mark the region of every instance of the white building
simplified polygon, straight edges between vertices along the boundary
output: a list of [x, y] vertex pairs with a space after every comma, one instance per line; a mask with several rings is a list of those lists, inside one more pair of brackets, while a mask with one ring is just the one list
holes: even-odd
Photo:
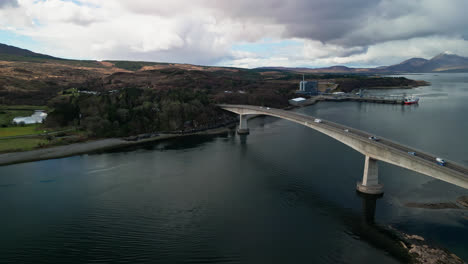
[[25, 117], [15, 117], [12, 122], [12, 123], [17, 124], [23, 123], [26, 124], [30, 124], [41, 123], [46, 119], [47, 115], [43, 110], [35, 110], [35, 111], [31, 116]]
[[294, 98], [290, 100], [289, 101], [290, 104], [293, 105], [297, 106], [301, 105], [306, 102], [306, 99], [302, 97], [297, 97], [299, 98]]
[[331, 94], [336, 95], [345, 95], [345, 93], [343, 92], [334, 92]]

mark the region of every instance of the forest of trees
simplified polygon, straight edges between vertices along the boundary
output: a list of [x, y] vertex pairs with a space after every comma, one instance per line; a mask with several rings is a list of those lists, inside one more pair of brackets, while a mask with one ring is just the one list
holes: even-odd
[[215, 104], [211, 103], [207, 94], [202, 92], [188, 89], [177, 89], [161, 91], [149, 89], [128, 88], [116, 93], [107, 93], [99, 95], [86, 95], [58, 97], [50, 101], [50, 107], [54, 109], [46, 120], [46, 127], [60, 127], [73, 125], [83, 127], [91, 136], [102, 137], [118, 137], [158, 131], [174, 131], [209, 126], [233, 118], [233, 116], [217, 108]]

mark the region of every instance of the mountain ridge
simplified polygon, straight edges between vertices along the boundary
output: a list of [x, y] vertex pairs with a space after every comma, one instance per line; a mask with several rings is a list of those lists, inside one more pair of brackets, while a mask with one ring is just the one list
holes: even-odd
[[[423, 58], [411, 58], [397, 64], [386, 66], [381, 66], [373, 68], [356, 68], [339, 65], [335, 65], [327, 67], [318, 68], [300, 67], [284, 67], [280, 66], [276, 67], [258, 67], [253, 70], [278, 70], [309, 73], [357, 73], [372, 74], [395, 73], [413, 73], [436, 72], [468, 72], [468, 57], [463, 57], [450, 52], [445, 51], [428, 60]], [[65, 59], [39, 53], [9, 45], [0, 43], [0, 61], [20, 61], [33, 62], [56, 61], [93, 66], [98, 65], [102, 66], [106, 63], [110, 63], [122, 69], [134, 71], [144, 69], [145, 67], [157, 65], [166, 63], [152, 62], [130, 61], [124, 61], [106, 60], [102, 62], [91, 60], [86, 61]], [[167, 64], [178, 65], [177, 63], [169, 63]]]
[[300, 67], [296, 68], [280, 67], [260, 67], [256, 69], [280, 69], [294, 71], [301, 71], [309, 73], [416, 73], [439, 72], [468, 72], [468, 57], [464, 57], [448, 52], [443, 52], [430, 59], [418, 58], [411, 58], [397, 64], [386, 66], [381, 66], [373, 68], [355, 68], [339, 65], [320, 68], [314, 68]]
[[44, 59], [55, 60], [65, 60], [63, 59], [44, 54], [37, 53], [29, 50], [9, 45], [1, 43], [0, 44], [0, 60], [7, 56], [15, 56], [22, 57], [24, 61], [28, 59], [26, 58]]

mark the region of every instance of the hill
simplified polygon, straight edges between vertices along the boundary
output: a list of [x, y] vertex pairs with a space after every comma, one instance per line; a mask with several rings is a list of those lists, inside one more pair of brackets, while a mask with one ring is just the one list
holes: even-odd
[[[262, 105], [280, 108], [288, 106], [288, 100], [295, 96], [302, 74], [281, 69], [245, 69], [225, 67], [213, 67], [185, 64], [130, 61], [84, 61], [61, 59], [5, 45], [1, 45], [0, 57], [0, 105], [23, 105], [46, 106], [51, 110], [44, 125], [50, 128], [61, 128], [69, 126], [79, 126], [91, 137], [102, 137], [125, 136], [156, 131], [193, 131], [217, 126], [233, 118], [215, 106], [219, 103]], [[339, 85], [341, 91], [350, 91], [357, 88], [392, 87], [410, 87], [424, 84], [404, 78], [369, 76], [350, 74], [323, 74], [309, 73], [305, 78], [319, 80], [328, 87]], [[341, 67], [333, 67], [328, 69], [338, 71], [351, 68]]]
[[434, 57], [424, 64], [417, 70], [436, 72], [457, 71], [461, 70], [464, 71], [468, 71], [468, 58], [445, 52]]
[[297, 68], [275, 67], [266, 67], [258, 68], [263, 70], [272, 69], [279, 69], [287, 71], [310, 73], [337, 73], [344, 74], [342, 73], [351, 74], [381, 74], [404, 73], [416, 73], [439, 72], [468, 72], [468, 58], [447, 52], [444, 52], [428, 60], [423, 58], [412, 58], [404, 61], [398, 64], [373, 68], [352, 68], [344, 66], [334, 66], [322, 68]]
[[[57, 58], [2, 44], [0, 52], [0, 104], [19, 105], [45, 105], [53, 98], [60, 96], [67, 91], [90, 91], [102, 93], [110, 91], [118, 91], [129, 88], [148, 89], [157, 91], [180, 90], [186, 89], [206, 93], [212, 102], [256, 104], [283, 107], [288, 105], [287, 100], [292, 97], [302, 77], [300, 73], [281, 68], [243, 69], [239, 68], [203, 66], [184, 64], [132, 61], [82, 61]], [[367, 77], [352, 75], [354, 69], [342, 66], [328, 67], [327, 71], [335, 73], [330, 75], [318, 73], [304, 68], [296, 68], [296, 71], [308, 73], [306, 78], [338, 83], [345, 90], [353, 89], [358, 86], [365, 87], [380, 86], [378, 87], [409, 86], [419, 85], [411, 80], [391, 80], [377, 79], [372, 76]], [[343, 70], [350, 74], [336, 75]]]
[[51, 99], [61, 95], [64, 91], [92, 91], [101, 93], [114, 90], [123, 90], [128, 88], [149, 89], [157, 91], [180, 90], [202, 91], [208, 94], [211, 100], [222, 101], [236, 101], [254, 104], [267, 104], [280, 107], [287, 105], [287, 101], [297, 86], [295, 78], [287, 79], [291, 74], [278, 71], [262, 73], [253, 70], [225, 67], [212, 67], [183, 64], [133, 61], [84, 61], [61, 59], [6, 45], [1, 44], [0, 57], [0, 104], [17, 105], [44, 105], [49, 103]]
[[0, 60], [11, 60], [17, 58], [17, 60], [25, 60], [25, 61], [29, 59], [35, 61], [42, 59], [47, 60], [61, 60], [61, 59], [51, 56], [37, 53], [24, 49], [0, 43]]
[[414, 72], [417, 68], [422, 66], [426, 64], [428, 60], [421, 58], [412, 58], [395, 65], [385, 67], [381, 67], [378, 69], [383, 70], [385, 70], [393, 72]]

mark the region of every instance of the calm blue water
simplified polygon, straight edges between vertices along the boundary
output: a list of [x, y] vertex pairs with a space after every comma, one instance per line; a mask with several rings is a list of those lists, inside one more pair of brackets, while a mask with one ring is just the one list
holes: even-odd
[[[391, 225], [409, 233], [421, 235], [433, 243], [449, 249], [468, 261], [468, 211], [405, 208], [405, 202], [453, 202], [458, 196], [468, 195], [468, 191], [416, 173], [380, 163], [380, 180], [385, 186], [385, 195], [376, 201], [363, 199], [355, 193], [355, 184], [362, 176], [364, 156], [337, 142], [308, 128], [282, 120], [266, 117], [249, 121], [250, 135], [242, 138], [232, 133], [219, 136], [200, 136], [174, 140], [123, 151], [80, 156], [0, 167], [0, 263], [304, 263], [398, 263], [405, 260], [398, 257], [393, 241], [383, 234], [380, 227]], [[421, 97], [419, 106], [388, 105], [348, 102], [342, 103], [321, 103], [298, 111], [358, 128], [427, 151], [468, 166], [468, 74], [427, 74], [407, 77], [430, 81], [432, 86], [408, 90], [370, 91], [374, 93], [397, 94], [403, 92]]]

